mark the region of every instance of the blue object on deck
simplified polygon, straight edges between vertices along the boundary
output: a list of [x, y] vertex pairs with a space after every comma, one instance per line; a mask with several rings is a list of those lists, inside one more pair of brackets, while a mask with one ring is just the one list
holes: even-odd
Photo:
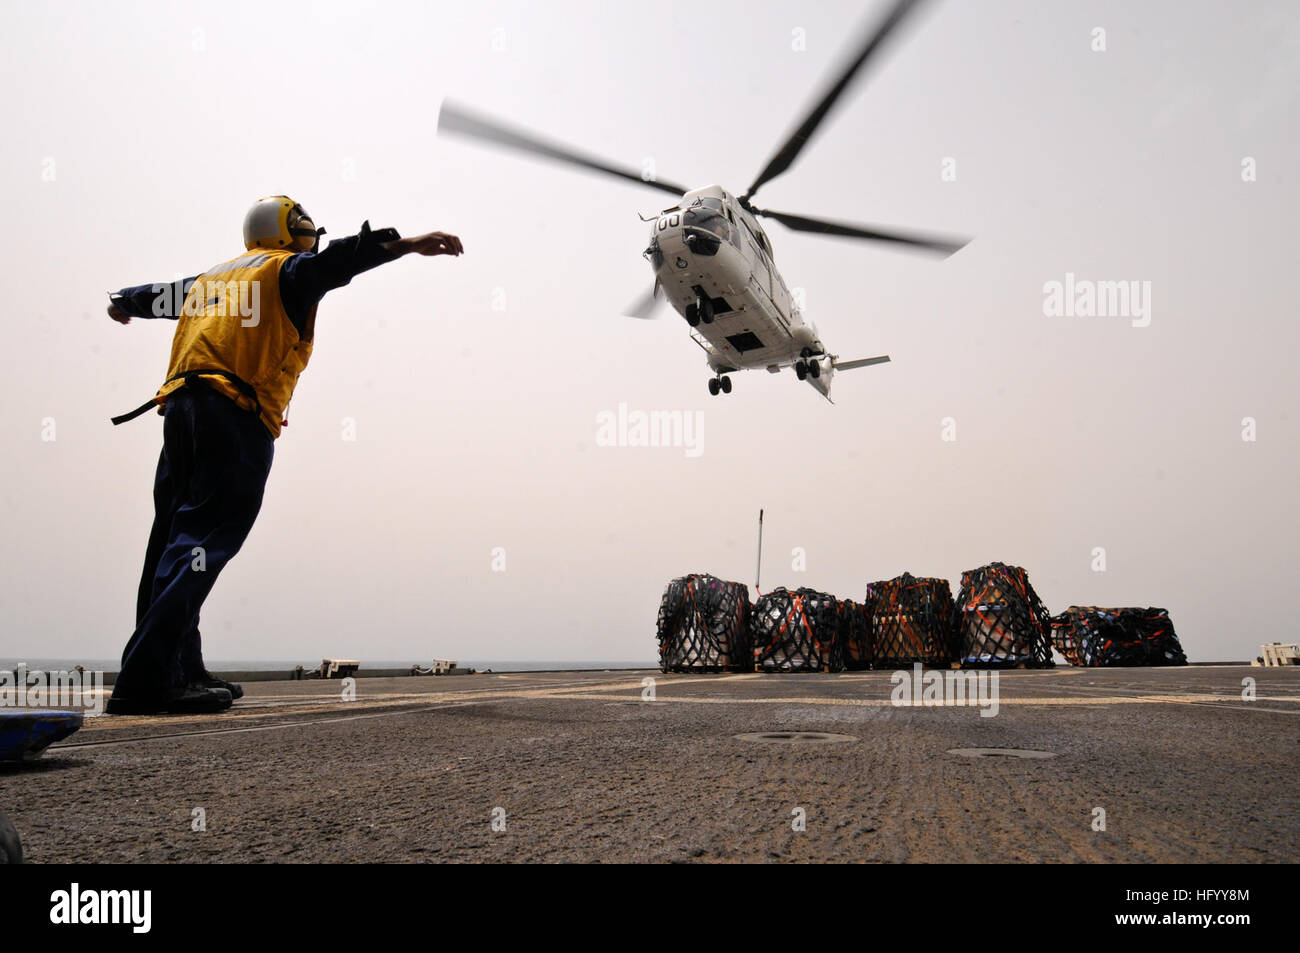
[[34, 760], [39, 757], [49, 745], [70, 735], [83, 726], [84, 715], [80, 712], [66, 711], [56, 711], [0, 710], [0, 761]]

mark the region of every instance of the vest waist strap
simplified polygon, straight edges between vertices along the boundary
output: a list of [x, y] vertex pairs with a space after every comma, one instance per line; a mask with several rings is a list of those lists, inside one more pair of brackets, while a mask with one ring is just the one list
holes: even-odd
[[[194, 369], [175, 375], [164, 382], [164, 385], [178, 379], [183, 379], [186, 387], [205, 376], [219, 376], [230, 382], [244, 395], [253, 401], [256, 414], [260, 417], [262, 410], [255, 389], [248, 383], [231, 372], [221, 369]], [[119, 425], [139, 417], [152, 408], [158, 406], [156, 396], [134, 410], [111, 418], [112, 425]]]

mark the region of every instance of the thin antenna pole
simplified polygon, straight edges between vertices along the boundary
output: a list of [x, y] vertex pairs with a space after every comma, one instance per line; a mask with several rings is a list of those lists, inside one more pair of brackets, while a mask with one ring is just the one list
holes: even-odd
[[761, 595], [760, 583], [761, 575], [762, 541], [763, 521], [763, 509], [760, 508], [758, 523], [758, 545], [755, 589], [757, 594]]

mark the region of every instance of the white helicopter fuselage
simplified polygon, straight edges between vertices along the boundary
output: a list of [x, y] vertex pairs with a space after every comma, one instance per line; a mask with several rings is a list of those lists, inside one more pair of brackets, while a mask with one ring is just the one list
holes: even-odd
[[951, 255], [968, 242], [942, 236], [863, 225], [757, 207], [751, 201], [763, 185], [790, 170], [819, 127], [867, 63], [873, 59], [922, 0], [893, 0], [875, 26], [862, 34], [834, 76], [741, 196], [734, 196], [716, 184], [688, 191], [680, 182], [654, 176], [544, 138], [445, 101], [439, 112], [438, 129], [503, 148], [641, 185], [672, 195], [675, 204], [652, 218], [650, 246], [644, 252], [655, 272], [655, 286], [624, 312], [642, 318], [651, 317], [660, 289], [689, 326], [692, 339], [704, 350], [713, 375], [708, 382], [710, 394], [731, 393], [731, 372], [762, 368], [776, 374], [785, 366], [829, 400], [833, 373], [889, 362], [888, 355], [845, 361], [826, 350], [814, 325], [803, 318], [802, 307], [774, 265], [772, 247], [758, 219], [769, 218], [796, 232], [880, 242]]
[[816, 363], [816, 369], [800, 376], [828, 399], [834, 364], [819, 339], [816, 327], [804, 319], [798, 303], [774, 265], [770, 241], [756, 219], [733, 196], [717, 185], [688, 191], [677, 206], [662, 211], [652, 225], [650, 246], [646, 249], [659, 287], [675, 310], [688, 321], [692, 336], [705, 352], [709, 366], [720, 377], [736, 370], [766, 368], [771, 374], [801, 362], [807, 368]]

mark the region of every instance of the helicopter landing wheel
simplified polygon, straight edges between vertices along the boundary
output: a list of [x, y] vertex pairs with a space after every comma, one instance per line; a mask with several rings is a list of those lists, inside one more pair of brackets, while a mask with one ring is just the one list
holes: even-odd
[[685, 318], [689, 326], [693, 328], [698, 326], [700, 322], [700, 316], [697, 304], [688, 304], [685, 309]]
[[818, 361], [814, 360], [808, 362], [808, 372], [811, 377], [815, 379], [820, 378], [820, 365]]
[[701, 321], [705, 324], [709, 324], [713, 323], [714, 317], [714, 310], [710, 299], [700, 296], [697, 300], [697, 308]]
[[711, 396], [717, 396], [722, 388], [722, 386], [718, 378], [711, 378], [708, 382], [708, 388]]
[[797, 379], [801, 381], [805, 380], [808, 373], [808, 366], [804, 361], [800, 360], [793, 364]]
[[732, 383], [729, 376], [723, 376], [720, 380], [721, 391], [725, 394], [729, 394], [732, 390]]

